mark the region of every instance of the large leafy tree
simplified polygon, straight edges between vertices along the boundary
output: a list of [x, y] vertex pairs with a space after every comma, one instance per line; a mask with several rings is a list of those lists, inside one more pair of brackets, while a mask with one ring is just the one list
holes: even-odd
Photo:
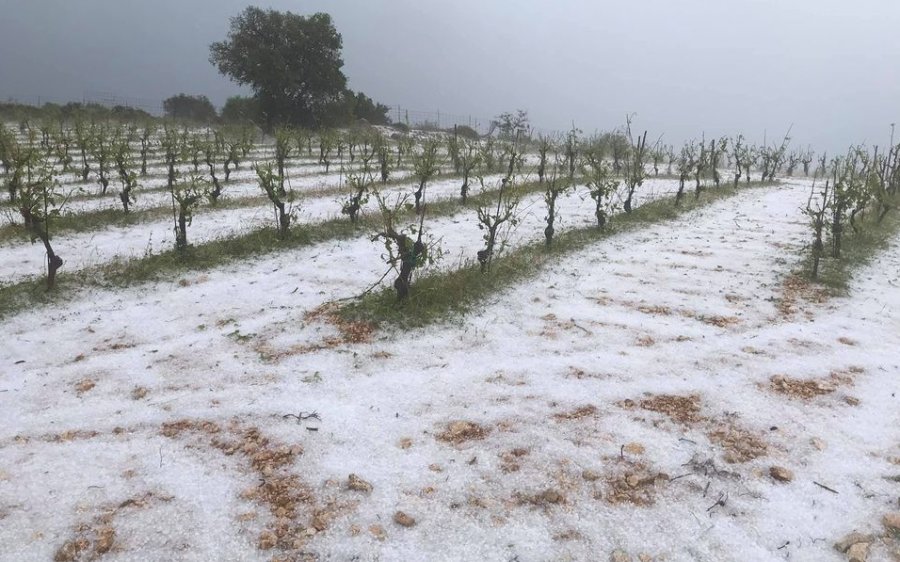
[[329, 108], [343, 103], [347, 80], [341, 69], [343, 65], [341, 55], [342, 39], [333, 24], [329, 14], [317, 13], [307, 17], [291, 13], [248, 7], [239, 15], [230, 19], [230, 29], [226, 39], [210, 46], [210, 61], [222, 73], [241, 85], [249, 85], [255, 92], [263, 118], [270, 127], [283, 122], [308, 127], [319, 127], [329, 114]]
[[165, 113], [167, 117], [208, 123], [217, 119], [217, 115], [215, 108], [207, 97], [202, 95], [193, 96], [182, 93], [164, 100], [163, 107]]
[[356, 118], [365, 120], [374, 125], [386, 125], [391, 122], [387, 115], [389, 108], [385, 105], [375, 102], [370, 98], [361, 92], [355, 93], [349, 90], [347, 92], [348, 96], [352, 97], [354, 104], [353, 113]]
[[221, 114], [222, 119], [227, 122], [258, 122], [260, 117], [260, 112], [259, 105], [256, 99], [252, 97], [233, 96], [228, 98], [222, 109]]

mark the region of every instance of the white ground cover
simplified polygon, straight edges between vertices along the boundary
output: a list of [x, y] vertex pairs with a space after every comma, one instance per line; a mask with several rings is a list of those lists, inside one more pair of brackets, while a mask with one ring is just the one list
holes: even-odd
[[[130, 259], [171, 249], [174, 244], [173, 220], [169, 218], [162, 220], [152, 220], [122, 227], [112, 226], [101, 230], [78, 233], [64, 232], [53, 238], [54, 251], [65, 259], [65, 270], [70, 272], [120, 259]], [[275, 225], [272, 205], [266, 202], [241, 208], [218, 209], [206, 205], [195, 211], [193, 220], [188, 229], [188, 241], [194, 244], [241, 234], [268, 225]], [[306, 183], [292, 185], [298, 194], [295, 224], [318, 222], [339, 216], [344, 196], [310, 196], [315, 190], [339, 186], [338, 176], [310, 177]], [[0, 283], [11, 283], [42, 275], [45, 269], [46, 255], [41, 246], [16, 241], [0, 244]], [[444, 198], [453, 197], [458, 191], [461, 180], [453, 178], [434, 182], [428, 189], [431, 195]], [[228, 185], [222, 199], [239, 198], [242, 191], [244, 196], [259, 196], [261, 192], [249, 185]], [[382, 189], [390, 197], [414, 191], [415, 184], [394, 184]], [[148, 194], [141, 197], [157, 196], [156, 205], [167, 203], [168, 193]], [[364, 209], [368, 211], [376, 210], [376, 204], [373, 198]], [[139, 203], [147, 204], [142, 198]]]
[[[63, 214], [79, 214], [87, 212], [108, 209], [121, 209], [122, 205], [118, 195], [121, 190], [121, 183], [112, 181], [105, 196], [99, 195], [99, 187], [93, 184], [87, 186], [68, 183], [62, 184], [61, 192], [68, 198], [62, 209]], [[286, 173], [290, 186], [301, 193], [313, 189], [335, 187], [342, 185], [351, 171], [356, 172], [358, 168], [348, 169], [342, 172], [335, 168], [327, 174], [322, 170], [305, 170], [301, 168], [287, 168]], [[171, 199], [167, 191], [160, 189], [165, 187], [167, 180], [163, 178], [147, 178], [140, 181], [139, 187], [134, 190], [135, 201], [131, 208], [135, 210], [169, 204]], [[249, 196], [261, 194], [255, 170], [246, 165], [232, 174], [229, 182], [224, 182], [224, 174], [218, 174], [222, 187], [223, 195], [238, 196]], [[407, 177], [412, 173], [408, 170], [392, 170], [391, 179], [401, 179]], [[87, 198], [78, 196], [87, 193]], [[210, 182], [208, 175], [203, 175]], [[18, 220], [13, 214], [11, 218]]]
[[[615, 548], [661, 560], [844, 560], [830, 545], [851, 531], [880, 532], [880, 516], [896, 508], [898, 459], [900, 455], [900, 294], [900, 254], [897, 242], [855, 278], [849, 297], [805, 304], [791, 317], [777, 307], [784, 277], [796, 264], [807, 234], [798, 211], [809, 186], [799, 181], [781, 187], [753, 189], [673, 221], [607, 239], [553, 263], [531, 280], [494, 296], [476, 313], [415, 332], [379, 331], [366, 343], [328, 343], [337, 330], [307, 314], [324, 303], [357, 294], [382, 273], [377, 244], [354, 240], [283, 252], [175, 280], [116, 291], [87, 291], [68, 301], [0, 321], [0, 542], [3, 560], [48, 560], [68, 541], [87, 536], [89, 551], [99, 549], [93, 533], [102, 527], [115, 533], [104, 560], [264, 560], [306, 552], [328, 560], [606, 560]], [[277, 524], [278, 506], [261, 500], [258, 490], [292, 475], [298, 509], [282, 515], [296, 535], [295, 549], [259, 550], [260, 539]], [[825, 378], [840, 371], [834, 391], [805, 401], [772, 391], [770, 377]], [[257, 442], [236, 451], [226, 443], [253, 426], [290, 460], [270, 471], [255, 465]], [[187, 419], [214, 422], [223, 431], [167, 431], [163, 424]], [[440, 436], [459, 419], [478, 424], [481, 430], [449, 443]], [[682, 397], [692, 408], [651, 412], [654, 395]], [[350, 472], [372, 484], [370, 493], [345, 489]], [[768, 474], [774, 464], [794, 471], [792, 482], [775, 482]], [[886, 546], [875, 545], [868, 560], [889, 561]], [[416, 519], [406, 528], [392, 519], [399, 509]], [[300, 423], [285, 414], [319, 414]]]
[[[63, 233], [54, 238], [54, 249], [65, 261], [64, 270], [68, 273], [115, 260], [132, 259], [170, 249], [174, 244], [174, 231], [172, 218], [121, 227], [109, 227], [102, 230], [79, 233]], [[248, 232], [274, 222], [273, 208], [268, 203], [243, 208], [223, 209], [204, 207], [197, 210], [188, 231], [189, 242], [196, 244]], [[45, 269], [46, 255], [42, 247], [18, 241], [0, 245], [0, 283], [12, 283], [42, 275]], [[468, 255], [473, 255], [472, 247], [480, 245], [475, 212], [462, 212], [455, 216], [427, 223], [436, 238], [450, 237], [463, 233], [463, 241], [453, 244], [450, 239], [444, 250], [455, 256], [458, 247]], [[305, 197], [301, 195], [295, 224], [318, 222], [340, 216], [343, 196]], [[517, 230], [521, 235], [509, 237], [510, 245], [532, 239], [542, 231], [545, 213], [541, 195], [532, 195], [522, 200], [522, 222]], [[584, 187], [579, 192], [560, 198], [558, 231], [567, 226], [571, 220], [579, 224], [593, 221], [593, 207]], [[430, 201], [457, 197], [461, 180], [457, 178], [436, 180], [427, 187], [426, 196]], [[636, 196], [635, 204], [669, 194], [677, 188], [673, 180], [648, 180]], [[417, 184], [388, 185], [383, 191], [390, 201], [403, 194], [412, 194]], [[309, 178], [309, 185], [293, 186], [301, 194], [316, 187], [329, 187], [330, 177]], [[485, 187], [496, 189], [499, 175], [485, 177]], [[376, 201], [372, 198], [363, 210], [371, 212], [377, 211]], [[234, 197], [238, 189], [228, 189], [224, 198]], [[246, 195], [257, 194], [245, 186]], [[335, 176], [333, 185], [339, 185]], [[480, 189], [472, 186], [473, 193]], [[161, 193], [160, 198], [168, 197]]]

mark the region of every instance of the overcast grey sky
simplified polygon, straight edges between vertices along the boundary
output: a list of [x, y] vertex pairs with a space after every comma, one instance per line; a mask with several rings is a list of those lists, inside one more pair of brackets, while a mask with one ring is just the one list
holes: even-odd
[[[810, 143], [833, 151], [854, 142], [884, 143], [900, 111], [900, 0], [553, 0], [303, 0], [268, 0], [254, 5], [299, 13], [330, 12], [344, 40], [345, 71], [351, 86], [388, 105], [485, 117], [516, 108], [527, 109], [536, 127], [563, 130], [573, 121], [586, 132], [621, 126], [627, 113], [636, 113], [637, 126], [670, 142], [741, 132], [754, 139], [778, 137], [793, 123], [794, 145]], [[0, 95], [80, 99], [85, 91], [106, 91], [125, 96], [158, 100], [179, 92], [207, 94], [217, 106], [239, 90], [208, 63], [208, 44], [225, 37], [229, 19], [248, 5], [247, 0], [0, 0]]]

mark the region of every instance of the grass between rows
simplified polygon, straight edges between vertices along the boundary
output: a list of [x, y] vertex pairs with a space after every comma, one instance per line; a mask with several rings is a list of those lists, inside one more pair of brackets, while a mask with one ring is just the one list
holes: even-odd
[[[860, 232], [855, 232], [847, 223], [842, 240], [841, 257], [837, 259], [830, 257], [830, 245], [826, 244], [826, 257], [821, 258], [817, 282], [825, 286], [833, 295], [847, 295], [855, 271], [871, 262], [880, 252], [888, 248], [900, 230], [900, 193], [891, 198], [889, 204], [892, 209], [880, 223], [874, 213], [868, 213], [860, 223]], [[812, 252], [808, 248], [803, 263], [803, 274], [809, 279], [812, 269]]]
[[[175, 276], [191, 271], [203, 271], [242, 259], [261, 257], [273, 252], [295, 249], [326, 241], [346, 239], [372, 233], [381, 226], [379, 213], [363, 213], [355, 225], [343, 217], [314, 223], [293, 225], [290, 237], [285, 240], [277, 239], [275, 228], [267, 227], [242, 234], [191, 246], [184, 253], [173, 250], [126, 260], [118, 260], [70, 273], [61, 268], [55, 290], [47, 293], [43, 279], [30, 279], [6, 286], [0, 286], [0, 318], [43, 304], [57, 302], [74, 291], [86, 288], [112, 289], [128, 287], [144, 282], [168, 279], [174, 282]], [[428, 217], [449, 216], [466, 209], [475, 209], [480, 205], [494, 201], [497, 195], [496, 189], [471, 194], [465, 206], [456, 198], [433, 201], [427, 206]], [[525, 195], [541, 191], [544, 187], [535, 181], [519, 185], [518, 192]], [[409, 211], [406, 218], [413, 220], [415, 212]]]
[[[378, 326], [386, 324], [401, 328], [419, 327], [465, 314], [485, 301], [490, 295], [535, 275], [543, 268], [565, 256], [606, 238], [636, 230], [646, 225], [671, 220], [690, 212], [735, 195], [751, 187], [769, 186], [775, 184], [754, 182], [735, 189], [731, 187], [709, 188], [697, 200], [690, 194], [677, 207], [674, 203], [674, 196], [661, 198], [642, 205], [629, 214], [621, 213], [614, 216], [603, 230], [593, 226], [568, 230], [556, 235], [550, 248], [541, 240], [494, 257], [489, 272], [481, 273], [479, 264], [474, 260], [453, 271], [432, 271], [415, 279], [407, 301], [399, 303], [393, 289], [385, 288], [342, 304], [336, 312], [345, 320], [367, 322]], [[472, 248], [473, 256], [479, 248]]]
[[[160, 206], [134, 209], [126, 215], [120, 207], [94, 210], [82, 213], [63, 213], [52, 222], [53, 234], [87, 232], [99, 230], [109, 227], [124, 227], [172, 217], [172, 204], [168, 203]], [[233, 180], [227, 183], [223, 182], [223, 192], [227, 195], [214, 204], [210, 202], [203, 205], [195, 214], [200, 214], [205, 211], [226, 210], [270, 205], [269, 200], [263, 195], [231, 198], [227, 196], [229, 185], [234, 185], [239, 180]], [[298, 190], [294, 192], [301, 206], [304, 199], [337, 196], [350, 193], [345, 185]], [[29, 240], [27, 231], [19, 225], [15, 224], [0, 225], [0, 242], [16, 240], [23, 241]], [[415, 179], [405, 176], [388, 181], [384, 184], [377, 182], [377, 186], [381, 187], [411, 184]], [[166, 186], [140, 191], [138, 195], [155, 191], [166, 191]], [[440, 180], [462, 178], [454, 174], [440, 176]]]

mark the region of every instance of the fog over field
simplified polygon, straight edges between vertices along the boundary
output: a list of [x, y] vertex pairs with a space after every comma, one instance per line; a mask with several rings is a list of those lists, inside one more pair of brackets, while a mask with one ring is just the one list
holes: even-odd
[[[302, 1], [259, 2], [260, 7], [304, 13], [329, 12], [344, 40], [345, 71], [353, 87], [386, 104], [488, 118], [508, 109], [525, 108], [538, 128], [561, 130], [575, 122], [584, 132], [620, 126], [626, 113], [636, 113], [639, 126], [674, 143], [703, 134], [714, 136], [741, 131], [756, 141], [779, 136], [793, 123], [793, 145], [843, 151], [848, 142], [886, 144], [900, 97], [900, 3], [893, 0], [771, 0], [600, 2], [577, 0], [546, 2], [531, 0], [424, 2], [418, 0]], [[87, 90], [158, 101], [179, 92], [207, 95], [217, 105], [241, 90], [220, 76], [208, 61], [208, 44], [225, 36], [229, 19], [249, 4], [244, 0], [78, 0], [0, 0], [0, 97], [80, 99]]]

